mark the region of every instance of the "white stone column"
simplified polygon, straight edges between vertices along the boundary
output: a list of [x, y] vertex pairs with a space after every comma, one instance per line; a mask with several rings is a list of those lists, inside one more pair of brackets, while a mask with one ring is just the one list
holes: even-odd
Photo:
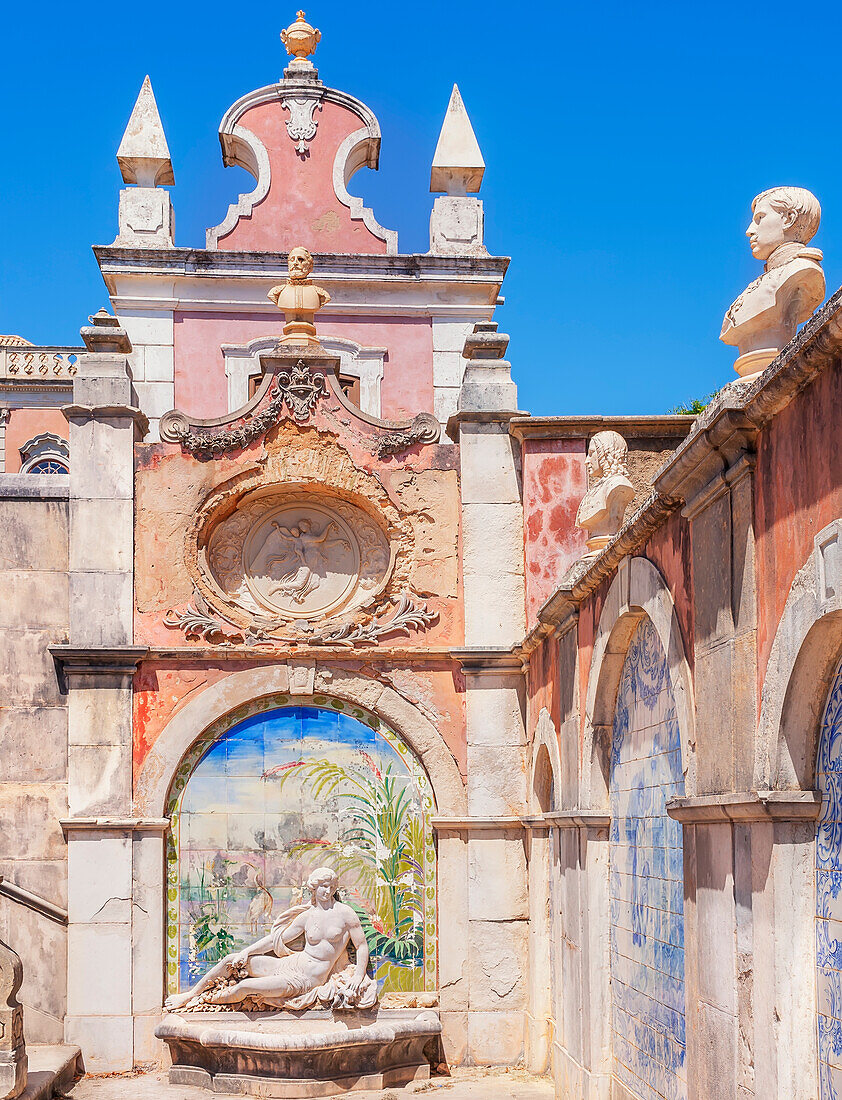
[[508, 432], [508, 421], [517, 411], [517, 391], [503, 356], [509, 338], [496, 332], [495, 323], [480, 323], [466, 342], [464, 355], [468, 359], [457, 412], [461, 473], [465, 648], [459, 653], [465, 675], [467, 748], [469, 973], [468, 1058], [476, 1064], [511, 1064], [523, 1056], [528, 986], [528, 897], [525, 832], [519, 817], [527, 813], [527, 750], [524, 717], [524, 678], [521, 660], [510, 652], [523, 638], [525, 627], [523, 524], [518, 453]]
[[72, 404], [64, 408], [70, 430], [70, 642], [51, 649], [61, 666], [63, 685], [68, 697], [68, 817], [63, 823], [68, 844], [68, 1009], [65, 1024], [66, 1041], [80, 1045], [89, 1071], [128, 1069], [134, 1062], [134, 1031], [132, 998], [133, 866], [131, 811], [132, 755], [132, 678], [143, 649], [133, 649], [133, 548], [134, 440], [145, 430], [145, 419], [136, 407], [126, 355], [132, 350], [124, 329], [103, 311], [94, 316], [92, 326], [81, 331], [89, 353], [80, 357]]

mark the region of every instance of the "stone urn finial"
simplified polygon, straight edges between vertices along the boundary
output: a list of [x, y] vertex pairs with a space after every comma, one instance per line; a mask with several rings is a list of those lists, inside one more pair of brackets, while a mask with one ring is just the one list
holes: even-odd
[[288, 68], [293, 69], [312, 69], [313, 65], [308, 56], [313, 54], [321, 38], [321, 32], [306, 21], [304, 10], [298, 10], [296, 21], [281, 32], [280, 37], [288, 53], [293, 59]]

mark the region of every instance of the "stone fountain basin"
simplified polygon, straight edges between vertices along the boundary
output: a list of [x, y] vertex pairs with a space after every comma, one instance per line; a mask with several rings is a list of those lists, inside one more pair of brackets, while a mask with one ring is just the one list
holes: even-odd
[[397, 1087], [429, 1077], [431, 1060], [438, 1060], [438, 1038], [442, 1030], [437, 1012], [429, 1009], [416, 1010], [375, 1008], [367, 1012], [337, 1012], [314, 1010], [303, 1012], [217, 1012], [165, 1015], [154, 1033], [168, 1044], [173, 1063], [169, 1072], [169, 1083], [199, 1086], [218, 1093], [298, 1100], [352, 1090]]

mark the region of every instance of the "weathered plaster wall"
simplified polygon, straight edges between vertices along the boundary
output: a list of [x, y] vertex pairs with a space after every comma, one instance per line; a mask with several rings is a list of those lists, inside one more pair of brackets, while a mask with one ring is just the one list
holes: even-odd
[[825, 370], [762, 431], [758, 439], [755, 493], [755, 519], [758, 637], [757, 675], [759, 696], [773, 640], [794, 578], [812, 551], [814, 538], [828, 523], [842, 516], [842, 438], [838, 429], [842, 412], [842, 370]]
[[[24, 475], [28, 482], [42, 482], [40, 489], [17, 487], [1, 478], [0, 493], [0, 583], [5, 596], [0, 603], [0, 872], [7, 880], [65, 909], [67, 905], [66, 845], [58, 820], [67, 816], [67, 779], [68, 731], [66, 698], [61, 696], [49, 645], [67, 641], [69, 617], [68, 594], [68, 500], [55, 498], [62, 490], [45, 484], [59, 480], [48, 476]], [[11, 945], [23, 960], [24, 980], [20, 998], [25, 1007], [25, 1033], [28, 1042], [63, 1042], [66, 1005], [67, 928], [4, 897], [0, 897], [0, 938]]]
[[587, 472], [585, 466], [585, 443], [584, 439], [542, 440], [525, 439], [522, 450], [526, 573], [527, 629], [534, 627], [538, 610], [557, 587], [569, 566], [585, 552], [585, 533], [574, 526], [579, 503], [587, 488]]
[[10, 473], [17, 473], [22, 466], [21, 449], [29, 440], [40, 434], [49, 432], [66, 440], [68, 436], [68, 426], [67, 421], [59, 408], [33, 408], [17, 408], [11, 411], [6, 429], [5, 442], [5, 472]]
[[372, 505], [393, 507], [404, 523], [403, 535], [393, 535], [402, 550], [407, 583], [439, 617], [422, 632], [411, 632], [405, 643], [412, 648], [461, 643], [463, 627], [459, 582], [458, 476], [453, 467], [455, 448], [428, 445], [402, 460], [376, 460], [359, 438], [337, 441], [342, 426], [334, 414], [324, 410], [313, 421], [322, 429], [297, 427], [287, 422], [272, 429], [265, 437], [234, 457], [198, 462], [171, 444], [148, 445], [137, 449], [136, 502], [136, 639], [140, 644], [163, 645], [184, 644], [183, 636], [163, 623], [167, 610], [185, 605], [193, 596], [193, 578], [188, 567], [187, 548], [196, 541], [197, 512], [213, 488], [228, 482], [234, 492], [237, 476], [258, 476], [265, 465], [268, 471], [265, 484], [287, 483], [310, 485], [317, 494], [321, 481], [361, 482], [380, 499]]
[[[280, 336], [284, 321], [283, 315], [269, 306], [266, 315], [243, 315], [208, 312], [183, 312], [174, 314], [175, 368], [175, 405], [193, 417], [217, 417], [228, 411], [227, 382], [221, 345], [246, 343], [264, 336]], [[368, 347], [386, 347], [387, 353], [381, 391], [381, 416], [385, 419], [407, 419], [422, 411], [434, 411], [432, 320], [424, 317], [387, 318], [345, 317], [331, 316], [329, 310], [317, 315], [320, 334], [340, 336]]]
[[255, 134], [262, 142], [268, 152], [271, 169], [271, 184], [265, 199], [253, 208], [251, 215], [241, 218], [230, 233], [219, 241], [220, 249], [265, 251], [286, 250], [301, 244], [313, 251], [381, 254], [386, 252], [386, 243], [372, 235], [361, 220], [352, 220], [349, 209], [336, 198], [333, 186], [333, 165], [337, 149], [346, 137], [361, 127], [361, 118], [337, 104], [326, 103], [314, 114], [319, 127], [304, 156], [299, 155], [286, 129], [289, 113], [278, 100], [246, 111], [239, 120], [239, 125]]

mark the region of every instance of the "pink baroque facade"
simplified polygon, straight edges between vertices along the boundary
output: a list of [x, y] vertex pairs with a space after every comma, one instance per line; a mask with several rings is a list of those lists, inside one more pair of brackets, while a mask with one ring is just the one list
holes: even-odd
[[[162, 1058], [161, 1006], [298, 901], [313, 866], [332, 864], [364, 928], [382, 1003], [435, 1012], [441, 1026], [440, 1060], [454, 1065], [527, 1065], [569, 1100], [732, 1097], [826, 1100], [842, 1091], [842, 958], [839, 706], [842, 647], [842, 457], [836, 435], [842, 395], [842, 299], [834, 294], [758, 376], [725, 387], [699, 416], [534, 417], [521, 410], [495, 311], [508, 261], [485, 250], [478, 166], [434, 160], [436, 187], [465, 174], [433, 207], [430, 252], [409, 256], [348, 186], [358, 167], [377, 168], [380, 126], [368, 106], [292, 65], [282, 80], [240, 98], [219, 125], [224, 160], [255, 178], [197, 249], [174, 244], [169, 194], [160, 185], [173, 171], [150, 86], [137, 102], [141, 150], [124, 139], [118, 239], [94, 248], [112, 305], [82, 329], [83, 347], [48, 348], [0, 337], [0, 566], [5, 578], [0, 715], [0, 929], [25, 964], [21, 997], [29, 1041], [79, 1045], [89, 1071], [111, 1071]], [[306, 247], [329, 302], [316, 315], [318, 345], [290, 348], [267, 292], [285, 279], [289, 251]], [[594, 538], [580, 508], [600, 461], [629, 496], [615, 530]], [[395, 827], [363, 835], [385, 805]]]

